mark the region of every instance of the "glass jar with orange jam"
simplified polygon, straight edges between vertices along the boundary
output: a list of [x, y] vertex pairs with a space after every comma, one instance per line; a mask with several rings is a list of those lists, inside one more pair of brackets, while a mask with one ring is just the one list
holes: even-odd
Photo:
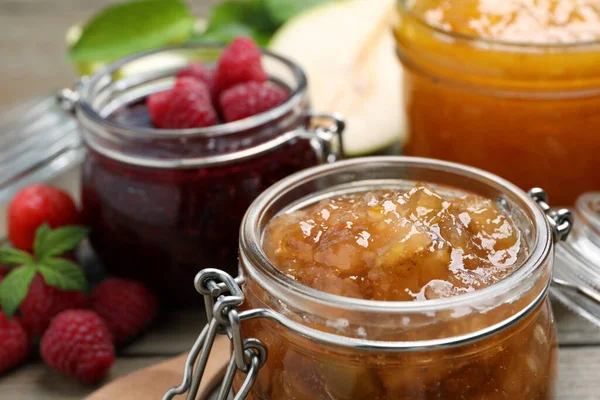
[[[223, 385], [224, 391], [231, 383], [239, 398], [278, 400], [512, 399], [517, 400], [553, 399], [557, 368], [557, 343], [554, 320], [548, 298], [555, 238], [565, 237], [571, 224], [566, 210], [551, 212], [540, 192], [533, 193], [535, 199], [499, 177], [470, 167], [437, 160], [406, 157], [374, 157], [344, 161], [301, 171], [272, 186], [253, 203], [242, 222], [240, 241], [240, 276], [236, 279], [218, 270], [202, 270], [195, 279], [196, 289], [205, 296], [209, 322], [187, 361], [191, 371], [196, 357], [205, 361], [219, 326], [233, 341], [233, 355]], [[166, 398], [187, 388], [195, 394], [203, 368], [193, 380], [189, 371], [183, 385], [169, 392]]]
[[539, 185], [545, 188], [556, 204], [573, 205], [577, 196], [587, 191], [600, 189], [597, 154], [600, 150], [600, 14], [600, 2], [590, 0], [399, 0], [399, 21], [395, 30], [399, 57], [404, 67], [404, 91], [408, 130], [406, 154], [438, 158], [468, 164], [493, 172], [523, 188]]

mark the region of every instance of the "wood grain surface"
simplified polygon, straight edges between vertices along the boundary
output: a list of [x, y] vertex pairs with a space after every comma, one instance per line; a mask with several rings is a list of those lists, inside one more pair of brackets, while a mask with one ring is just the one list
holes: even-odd
[[[71, 85], [76, 77], [65, 57], [64, 33], [69, 25], [84, 20], [105, 5], [111, 2], [106, 0], [0, 0], [0, 107], [39, 93], [47, 93], [57, 88]], [[561, 348], [560, 359], [559, 400], [600, 400], [600, 329], [588, 323], [559, 305], [555, 305]], [[170, 358], [188, 350], [205, 323], [201, 312], [172, 312], [145, 336], [120, 352], [109, 379], [114, 379], [138, 369]], [[59, 400], [80, 399], [94, 391], [98, 387], [81, 385], [61, 376], [42, 365], [39, 361], [33, 360], [26, 365], [0, 378], [0, 399], [22, 400], [53, 399]], [[205, 13], [211, 0], [190, 0], [197, 15]]]
[[[555, 303], [555, 312], [558, 323], [559, 339], [561, 346], [559, 367], [558, 400], [600, 400], [600, 329], [588, 323]], [[168, 315], [143, 337], [119, 353], [119, 357], [111, 372], [110, 381], [136, 370], [169, 359], [189, 350], [204, 324], [203, 310], [193, 311], [172, 312]], [[33, 361], [0, 379], [0, 399], [23, 400], [45, 399], [58, 400], [80, 399], [96, 390], [96, 386], [81, 385], [52, 371], [38, 361]]]

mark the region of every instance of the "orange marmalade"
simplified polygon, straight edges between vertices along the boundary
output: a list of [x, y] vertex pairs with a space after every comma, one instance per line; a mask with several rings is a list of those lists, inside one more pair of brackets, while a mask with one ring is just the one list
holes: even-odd
[[285, 214], [271, 221], [266, 231], [263, 246], [267, 255], [283, 272], [304, 284], [325, 292], [348, 297], [388, 301], [422, 300], [453, 296], [487, 286], [504, 278], [517, 266], [521, 250], [519, 233], [508, 216], [504, 214], [493, 201], [474, 195], [463, 195], [456, 198], [441, 196], [433, 189], [421, 183], [408, 191], [379, 190], [352, 194], [326, 199], [308, 208]]
[[600, 189], [597, 155], [600, 147], [600, 2], [592, 0], [399, 0], [400, 19], [395, 31], [399, 56], [404, 66], [404, 93], [409, 135], [406, 154], [445, 159], [480, 167], [503, 177], [526, 189], [537, 186], [544, 187], [555, 204], [571, 205], [582, 192]]

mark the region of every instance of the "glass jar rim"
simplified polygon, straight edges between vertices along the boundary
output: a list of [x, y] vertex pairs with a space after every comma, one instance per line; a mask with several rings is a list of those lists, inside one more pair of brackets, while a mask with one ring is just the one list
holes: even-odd
[[[355, 311], [397, 313], [422, 313], [435, 312], [465, 306], [472, 306], [476, 303], [516, 288], [530, 275], [542, 266], [552, 248], [552, 234], [544, 213], [534, 200], [523, 191], [511, 183], [491, 173], [472, 167], [460, 164], [432, 159], [402, 156], [379, 156], [352, 159], [310, 168], [296, 173], [276, 183], [260, 195], [247, 210], [240, 229], [240, 259], [247, 267], [261, 286], [266, 287], [270, 284], [290, 291], [299, 297], [315, 303], [329, 305], [334, 304], [338, 308]], [[527, 257], [520, 267], [504, 279], [489, 286], [472, 292], [446, 298], [418, 301], [382, 301], [351, 298], [324, 292], [302, 284], [283, 273], [270, 261], [262, 248], [262, 234], [259, 223], [269, 205], [283, 194], [313, 179], [354, 167], [364, 163], [407, 167], [424, 168], [449, 172], [467, 178], [475, 179], [484, 184], [494, 185], [517, 197], [533, 217], [533, 225], [535, 229], [535, 240]]]
[[261, 49], [264, 56], [279, 63], [289, 70], [297, 81], [297, 85], [292, 90], [288, 99], [280, 105], [263, 113], [237, 121], [217, 125], [203, 128], [175, 129], [160, 129], [128, 126], [108, 119], [99, 114], [90, 103], [90, 98], [93, 97], [92, 90], [96, 85], [100, 84], [103, 79], [114, 74], [127, 64], [147, 57], [171, 51], [196, 50], [214, 50], [225, 49], [225, 44], [198, 42], [166, 47], [158, 49], [142, 52], [116, 61], [106, 66], [86, 79], [81, 80], [77, 89], [79, 96], [76, 102], [76, 107], [84, 116], [87, 122], [102, 126], [108, 127], [115, 133], [124, 137], [164, 139], [176, 137], [194, 138], [199, 137], [207, 138], [227, 136], [243, 130], [250, 130], [282, 117], [302, 102], [307, 90], [308, 82], [306, 75], [300, 66], [288, 58], [265, 49]]
[[410, 0], [397, 0], [398, 8], [403, 12], [407, 14], [424, 27], [433, 31], [438, 35], [457, 40], [487, 44], [488, 45], [498, 45], [507, 48], [512, 48], [522, 50], [561, 50], [561, 51], [574, 49], [581, 50], [582, 48], [600, 46], [600, 39], [583, 41], [555, 43], [551, 42], [524, 42], [494, 39], [481, 36], [444, 29], [428, 22], [421, 16], [413, 12], [407, 4]]

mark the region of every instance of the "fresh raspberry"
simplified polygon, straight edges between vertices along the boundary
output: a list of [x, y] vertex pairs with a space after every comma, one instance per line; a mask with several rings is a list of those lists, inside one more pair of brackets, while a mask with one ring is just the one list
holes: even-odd
[[114, 338], [115, 343], [120, 344], [133, 339], [151, 324], [157, 314], [158, 302], [156, 297], [141, 283], [124, 279], [115, 278], [105, 280], [94, 289], [92, 296], [92, 307], [105, 321]]
[[64, 374], [70, 376], [79, 381], [90, 383], [96, 383], [105, 378], [115, 359], [114, 348], [110, 333], [104, 322], [95, 312], [86, 310], [70, 310], [60, 313], [55, 317], [41, 340], [40, 347], [41, 355], [46, 364]]
[[62, 190], [48, 185], [36, 184], [25, 188], [18, 192], [12, 200], [8, 208], [8, 233], [9, 239], [13, 246], [19, 249], [31, 252], [37, 228], [44, 223], [48, 223], [51, 228], [77, 224], [80, 220], [80, 215], [72, 198]]
[[182, 69], [176, 74], [177, 78], [190, 77], [195, 79], [205, 84], [209, 89], [213, 86], [213, 82], [215, 70], [201, 63], [193, 63]]
[[38, 274], [32, 282], [26, 297], [20, 306], [20, 311], [22, 315], [23, 324], [34, 337], [39, 337], [45, 332], [53, 317], [63, 311], [70, 309], [75, 309], [88, 308], [89, 302], [87, 295], [85, 293], [77, 291], [66, 291], [47, 285], [42, 276]]
[[30, 340], [26, 330], [19, 319], [16, 316], [9, 320], [1, 310], [0, 313], [0, 374], [22, 363], [28, 356], [30, 345]]
[[0, 265], [0, 281], [1, 283], [4, 278], [10, 271], [7, 267], [3, 266]]
[[151, 95], [147, 100], [147, 105], [152, 122], [157, 127], [163, 129], [176, 129], [197, 128], [215, 125], [218, 121], [217, 114], [212, 105], [211, 98], [209, 90], [205, 84], [193, 78], [187, 77], [177, 79], [175, 86], [172, 90]]
[[239, 37], [234, 40], [223, 52], [220, 57], [214, 79], [214, 91], [217, 96], [225, 90], [238, 84], [252, 81], [257, 82], [266, 82], [267, 76], [262, 66], [260, 49], [251, 39], [244, 37]]
[[249, 82], [234, 86], [221, 94], [219, 101], [222, 113], [224, 117], [225, 121], [229, 122], [238, 120], [264, 112], [277, 106], [284, 102], [289, 96], [288, 92], [284, 89], [278, 86], [268, 83]]
[[168, 90], [161, 92], [155, 93], [147, 97], [146, 101], [146, 105], [151, 119], [153, 123], [157, 128], [161, 128], [163, 124], [163, 120], [169, 110], [170, 104], [170, 98], [173, 90]]

